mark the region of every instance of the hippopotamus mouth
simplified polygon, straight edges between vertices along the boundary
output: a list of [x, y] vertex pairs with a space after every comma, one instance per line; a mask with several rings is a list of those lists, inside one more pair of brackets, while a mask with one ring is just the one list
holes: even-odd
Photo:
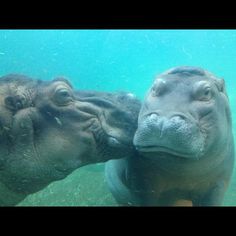
[[[100, 97], [95, 96], [95, 97], [76, 98], [82, 102], [89, 102], [90, 106], [79, 107], [80, 112], [83, 112], [91, 116], [90, 120], [90, 124], [87, 128], [88, 132], [92, 132], [95, 141], [98, 149], [102, 152], [107, 152], [108, 155], [116, 155], [115, 151], [118, 151], [117, 155], [120, 155], [120, 151], [126, 153], [134, 149], [132, 141], [132, 137], [136, 128], [134, 128], [129, 131], [125, 128], [130, 125], [131, 120], [126, 113], [118, 108], [117, 105], [107, 99]], [[122, 121], [119, 121], [118, 117], [115, 116], [118, 114], [122, 115]], [[114, 113], [111, 111], [115, 111]], [[105, 108], [107, 109], [100, 109]]]
[[[182, 152], [178, 150], [173, 149], [169, 147], [163, 146], [136, 146], [136, 148], [139, 152], [148, 153], [158, 153], [162, 154], [166, 153], [167, 154], [171, 154], [173, 156], [184, 158], [191, 158], [193, 154], [193, 153]], [[160, 157], [162, 156], [161, 154]]]
[[[140, 152], [148, 155], [148, 153], [165, 153], [174, 156], [191, 159], [198, 159], [202, 154], [204, 149], [205, 139], [204, 135], [201, 132], [197, 124], [183, 116], [178, 114], [170, 118], [163, 116], [159, 116], [155, 113], [151, 113], [139, 122], [139, 127], [136, 132], [134, 138], [134, 144], [137, 150]], [[160, 157], [163, 155], [155, 155]]]
[[105, 125], [102, 121], [102, 120], [106, 119], [103, 117], [95, 117], [97, 118], [93, 118], [91, 124], [88, 129], [90, 131], [91, 131], [98, 145], [100, 144], [101, 145], [105, 143], [109, 146], [111, 147], [118, 148], [123, 148], [121, 147], [127, 148], [131, 148], [132, 144], [133, 143], [125, 143], [118, 137], [113, 136], [106, 130]]

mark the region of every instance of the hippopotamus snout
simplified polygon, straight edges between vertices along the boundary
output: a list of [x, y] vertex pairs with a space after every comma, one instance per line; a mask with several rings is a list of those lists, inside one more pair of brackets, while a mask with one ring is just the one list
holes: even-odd
[[138, 150], [145, 152], [155, 151], [163, 151], [171, 153], [171, 154], [180, 155], [184, 157], [198, 157], [203, 149], [204, 142], [198, 126], [192, 117], [182, 113], [172, 113], [163, 115], [159, 112], [153, 112], [143, 116], [139, 124], [139, 127], [135, 134], [134, 139], [134, 144]]
[[156, 112], [151, 112], [141, 117], [139, 121], [150, 121], [152, 123], [164, 121], [166, 122], [177, 123], [189, 120], [191, 119], [192, 120], [191, 118], [186, 116], [185, 114], [178, 112], [168, 114], [164, 114], [158, 111], [154, 111]]
[[173, 129], [177, 129], [184, 125], [186, 125], [186, 122], [184, 117], [177, 115], [175, 115], [169, 118], [169, 117], [159, 115], [158, 113], [152, 113], [148, 115], [147, 115], [144, 120], [142, 126], [145, 126], [142, 128], [146, 129], [145, 128], [151, 131], [155, 131], [156, 135], [160, 137], [161, 138], [166, 131]]

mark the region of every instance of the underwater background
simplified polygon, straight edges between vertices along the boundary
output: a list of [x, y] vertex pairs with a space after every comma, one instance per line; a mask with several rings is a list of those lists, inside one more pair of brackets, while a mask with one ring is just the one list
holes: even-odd
[[[12, 73], [18, 73], [44, 80], [50, 80], [57, 76], [64, 76], [68, 78], [76, 89], [85, 89], [103, 91], [128, 91], [135, 94], [142, 100], [147, 90], [151, 85], [156, 75], [172, 67], [184, 65], [197, 66], [208, 70], [217, 76], [225, 79], [227, 91], [229, 96], [232, 114], [234, 138], [236, 135], [236, 30], [0, 30], [0, 76]], [[113, 206], [117, 205], [108, 189], [104, 177], [104, 163], [81, 167], [65, 179], [53, 183], [44, 189], [27, 197], [19, 206]], [[235, 170], [230, 185], [224, 201], [224, 206], [236, 206], [236, 175]]]

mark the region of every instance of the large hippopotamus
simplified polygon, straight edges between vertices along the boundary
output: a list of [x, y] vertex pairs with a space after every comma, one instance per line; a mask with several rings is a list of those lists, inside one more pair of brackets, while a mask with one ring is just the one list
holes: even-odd
[[230, 181], [234, 162], [234, 146], [230, 108], [223, 78], [219, 79], [211, 73], [201, 68], [188, 66], [182, 66], [168, 70], [157, 77], [148, 92], [140, 110], [138, 121], [138, 127], [133, 141], [138, 153], [129, 157], [119, 160], [109, 161], [106, 165], [106, 178], [111, 191], [118, 202], [123, 205], [160, 206], [207, 206], [222, 205], [224, 194]]
[[89, 164], [104, 162], [110, 159], [122, 158], [131, 155], [135, 150], [132, 143], [134, 133], [137, 128], [138, 113], [142, 104], [130, 93], [120, 92], [114, 93], [90, 91], [81, 91], [73, 89], [69, 81], [63, 78], [57, 78], [51, 81], [45, 81], [33, 79], [23, 75], [11, 74], [0, 78], [0, 205], [15, 205], [24, 199], [27, 195], [38, 191], [45, 187], [53, 181], [59, 180], [64, 178], [77, 168]]

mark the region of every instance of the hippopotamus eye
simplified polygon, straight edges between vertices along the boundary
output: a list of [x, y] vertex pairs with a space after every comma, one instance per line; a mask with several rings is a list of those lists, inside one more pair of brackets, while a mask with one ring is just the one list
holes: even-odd
[[66, 105], [70, 102], [73, 101], [72, 95], [71, 94], [69, 90], [65, 88], [59, 88], [61, 89], [57, 89], [54, 95], [54, 99], [56, 102], [57, 103], [60, 105]]
[[69, 97], [70, 96], [69, 92], [65, 89], [60, 89], [62, 90], [57, 91], [58, 95], [60, 95], [62, 97]]
[[199, 100], [204, 101], [208, 101], [212, 98], [212, 94], [211, 87], [210, 87], [206, 86], [208, 87], [203, 88], [203, 90], [201, 94], [200, 95]]
[[206, 83], [208, 82], [200, 81], [198, 85], [199, 85], [196, 90], [195, 92], [195, 96], [197, 100], [204, 101], [209, 101], [212, 97], [212, 90], [210, 84]]

